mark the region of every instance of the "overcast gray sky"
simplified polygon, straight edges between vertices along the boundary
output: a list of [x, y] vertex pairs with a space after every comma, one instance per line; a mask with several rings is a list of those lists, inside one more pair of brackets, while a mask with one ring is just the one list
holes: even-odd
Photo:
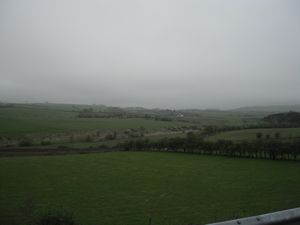
[[119, 106], [137, 106], [171, 108], [229, 108], [253, 105], [300, 104], [300, 1], [296, 0], [209, 0], [205, 1], [195, 0], [135, 0], [94, 0], [70, 1], [60, 0], [0, 0], [0, 101], [21, 102], [45, 102], [84, 103], [103, 104]]

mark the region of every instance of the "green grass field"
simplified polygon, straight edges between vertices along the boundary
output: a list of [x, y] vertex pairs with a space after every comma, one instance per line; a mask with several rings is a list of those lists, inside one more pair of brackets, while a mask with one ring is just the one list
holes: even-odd
[[263, 116], [255, 113], [249, 114], [235, 112], [217, 111], [203, 111], [195, 117], [191, 118], [188, 117], [183, 119], [190, 121], [188, 123], [176, 121], [169, 122], [150, 119], [134, 118], [127, 119], [117, 118], [81, 118], [77, 117], [79, 111], [86, 108], [92, 108], [96, 111], [105, 109], [105, 106], [98, 105], [79, 105], [42, 103], [44, 104], [16, 104], [12, 107], [0, 107], [0, 137], [2, 136], [14, 138], [18, 138], [27, 135], [44, 135], [62, 133], [73, 133], [95, 131], [95, 130], [104, 131], [110, 131], [114, 130], [119, 131], [123, 129], [139, 129], [141, 126], [149, 130], [154, 129], [158, 129], [166, 127], [173, 127], [197, 125], [197, 126], [205, 124], [208, 125], [241, 125], [245, 123], [257, 123]]
[[84, 225], [104, 224], [109, 225], [137, 225], [148, 224], [148, 219], [151, 214], [153, 224], [157, 225], [174, 224], [200, 224], [253, 215], [300, 206], [300, 163], [291, 162], [242, 159], [174, 153], [118, 152], [120, 153], [108, 153], [84, 155], [0, 158], [0, 224], [11, 225], [21, 224], [29, 214], [30, 208], [28, 202], [32, 202], [35, 207], [42, 208], [61, 206], [74, 212], [75, 218]]
[[45, 134], [68, 132], [81, 132], [97, 130], [102, 131], [133, 129], [138, 129], [142, 126], [146, 129], [156, 129], [164, 127], [173, 127], [187, 125], [192, 125], [181, 122], [168, 122], [151, 120], [136, 118], [125, 119], [117, 118], [78, 118], [76, 112], [68, 112], [60, 110], [39, 109], [31, 108], [20, 108], [16, 107], [14, 108], [0, 108], [0, 136], [13, 137], [19, 137], [23, 135], [34, 134], [40, 135]]
[[260, 132], [260, 134], [261, 132], [264, 136], [268, 134], [272, 137], [270, 138], [274, 137], [275, 133], [278, 132], [280, 133], [280, 137], [283, 139], [289, 139], [296, 138], [300, 137], [300, 128], [268, 128], [264, 129], [249, 129], [232, 131], [222, 132], [215, 135], [213, 135], [207, 138], [207, 140], [214, 141], [220, 140], [221, 139], [225, 140], [240, 141], [251, 141], [256, 139], [256, 134]]

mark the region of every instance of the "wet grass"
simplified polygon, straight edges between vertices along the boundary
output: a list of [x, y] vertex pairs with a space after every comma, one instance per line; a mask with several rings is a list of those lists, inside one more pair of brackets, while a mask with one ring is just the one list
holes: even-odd
[[121, 224], [136, 225], [147, 224], [150, 216], [154, 225], [175, 224], [201, 224], [263, 213], [300, 206], [300, 164], [295, 162], [268, 161], [264, 160], [242, 159], [174, 153], [118, 152], [120, 153], [105, 153], [86, 155], [0, 158], [0, 224], [21, 224], [24, 219], [30, 212], [28, 205], [41, 209], [56, 206], [62, 206], [67, 209], [74, 212], [76, 219], [83, 224], [88, 225], [98, 224], [115, 225]]

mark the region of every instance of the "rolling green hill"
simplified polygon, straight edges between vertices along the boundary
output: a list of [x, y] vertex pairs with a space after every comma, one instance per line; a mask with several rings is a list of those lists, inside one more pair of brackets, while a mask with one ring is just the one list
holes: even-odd
[[78, 118], [76, 112], [72, 112], [59, 110], [40, 109], [32, 108], [13, 107], [11, 108], [0, 108], [0, 136], [16, 137], [28, 134], [44, 134], [64, 132], [76, 132], [96, 130], [103, 131], [129, 129], [129, 128], [138, 129], [142, 126], [147, 129], [156, 129], [164, 127], [171, 127], [187, 125], [187, 123], [174, 121], [172, 122], [158, 121], [139, 118], [131, 118], [127, 119], [117, 118]]

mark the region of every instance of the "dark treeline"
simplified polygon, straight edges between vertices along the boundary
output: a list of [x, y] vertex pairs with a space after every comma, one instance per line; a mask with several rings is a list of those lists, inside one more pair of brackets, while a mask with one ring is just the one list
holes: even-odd
[[147, 139], [130, 140], [120, 144], [118, 147], [126, 151], [132, 150], [137, 151], [155, 151], [178, 152], [182, 152], [195, 153], [209, 155], [218, 155], [236, 157], [259, 158], [277, 160], [275, 159], [290, 160], [299, 160], [300, 150], [300, 140], [296, 140], [292, 142], [283, 142], [278, 139], [258, 139], [253, 142], [245, 142], [237, 143], [227, 140], [221, 140], [214, 142], [207, 141], [195, 134], [188, 134], [187, 137], [166, 138], [156, 141], [151, 141]]
[[263, 118], [263, 122], [264, 120], [265, 122], [279, 125], [285, 124], [286, 125], [300, 125], [300, 113], [298, 112], [297, 112], [289, 111], [291, 112], [281, 113], [269, 115]]
[[161, 121], [165, 121], [169, 122], [174, 120], [177, 117], [165, 116], [155, 115], [139, 113], [130, 112], [122, 111], [116, 111], [100, 112], [96, 112], [91, 109], [85, 109], [78, 113], [78, 117], [81, 118], [136, 118], [149, 119]]
[[222, 132], [239, 130], [252, 129], [260, 129], [279, 128], [297, 128], [300, 126], [296, 124], [282, 124], [264, 123], [258, 123], [256, 124], [248, 124], [236, 126], [212, 126], [210, 125], [204, 126], [202, 133], [203, 135], [207, 136], [215, 134]]

